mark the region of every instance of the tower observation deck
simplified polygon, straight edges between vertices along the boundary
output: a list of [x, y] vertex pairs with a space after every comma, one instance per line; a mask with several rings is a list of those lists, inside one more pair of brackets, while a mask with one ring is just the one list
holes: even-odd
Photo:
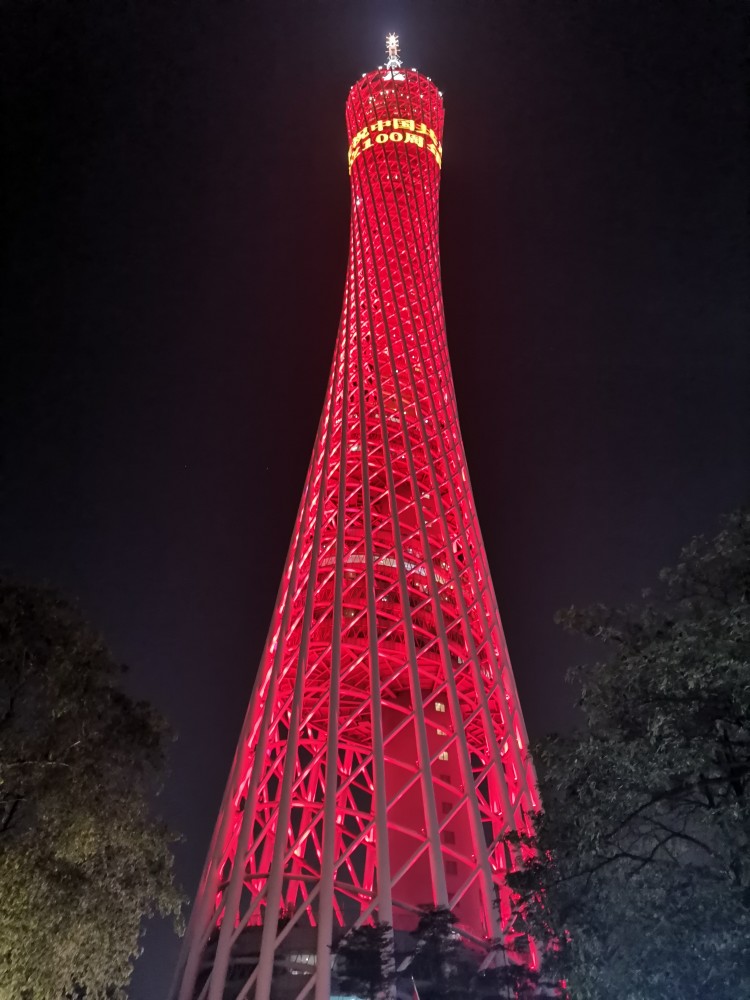
[[513, 945], [513, 900], [504, 880], [508, 867], [518, 863], [503, 840], [510, 831], [531, 832], [530, 817], [539, 807], [527, 739], [474, 504], [458, 421], [443, 314], [437, 221], [444, 113], [442, 95], [428, 77], [402, 67], [391, 37], [388, 63], [355, 82], [346, 103], [351, 202], [350, 250], [341, 320], [323, 410], [273, 617], [190, 922], [172, 995], [175, 1000], [284, 997], [329, 1000], [332, 943], [349, 927], [377, 919], [405, 932], [415, 927], [422, 904], [450, 907], [468, 944], [482, 950], [502, 936]]

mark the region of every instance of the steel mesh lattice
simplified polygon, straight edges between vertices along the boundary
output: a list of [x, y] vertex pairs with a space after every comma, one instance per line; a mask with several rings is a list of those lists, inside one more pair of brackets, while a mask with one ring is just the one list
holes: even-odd
[[[268, 999], [276, 954], [296, 926], [317, 928], [317, 973], [304, 978], [298, 995], [329, 999], [330, 939], [335, 928], [376, 918], [409, 929], [421, 904], [450, 905], [466, 938], [481, 947], [511, 930], [512, 901], [503, 876], [512, 860], [502, 838], [511, 830], [527, 831], [538, 802], [518, 700], [478, 524], [459, 428], [443, 317], [438, 236], [438, 197], [444, 105], [435, 85], [416, 71], [380, 69], [363, 77], [351, 90], [346, 107], [352, 194], [350, 252], [342, 315], [323, 412], [268, 638], [189, 928], [174, 996], [221, 999], [229, 969], [245, 978], [233, 996]], [[232, 963], [233, 948], [247, 928], [260, 925], [260, 959], [245, 970]], [[203, 983], [196, 978], [208, 943], [213, 947], [210, 973]]]

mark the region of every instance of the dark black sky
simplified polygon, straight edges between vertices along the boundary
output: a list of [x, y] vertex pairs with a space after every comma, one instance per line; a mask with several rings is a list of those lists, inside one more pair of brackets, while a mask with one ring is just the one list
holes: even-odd
[[[0, 563], [27, 578], [50, 580], [77, 597], [131, 670], [131, 690], [158, 703], [179, 731], [162, 810], [185, 835], [178, 866], [185, 886], [194, 891], [267, 627], [320, 410], [341, 305], [348, 238], [348, 187], [343, 109], [350, 83], [380, 62], [385, 31], [400, 32], [407, 63], [429, 74], [444, 91], [447, 109], [441, 227], [445, 300], [459, 406], [476, 498], [531, 736], [570, 721], [573, 695], [561, 679], [578, 652], [551, 622], [555, 609], [575, 602], [632, 600], [691, 534], [714, 529], [717, 517], [748, 495], [747, 178], [742, 4], [603, 0], [364, 2], [25, 2], [2, 5], [5, 193], [1, 303], [3, 330], [3, 510]], [[153, 927], [134, 978], [133, 1000], [163, 997], [178, 946], [166, 930]]]

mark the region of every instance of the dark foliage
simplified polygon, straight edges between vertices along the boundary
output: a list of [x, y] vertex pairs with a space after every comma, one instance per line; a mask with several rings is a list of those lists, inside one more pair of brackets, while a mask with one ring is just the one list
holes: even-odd
[[638, 606], [567, 611], [559, 616], [563, 626], [602, 645], [602, 660], [578, 669], [573, 677], [580, 685], [585, 724], [571, 736], [549, 738], [536, 751], [545, 811], [538, 826], [538, 860], [511, 878], [528, 905], [528, 920], [536, 934], [554, 941], [548, 960], [578, 1000], [615, 996], [623, 1000], [732, 1000], [750, 993], [750, 512], [741, 510], [728, 517], [722, 531], [711, 542], [697, 537], [683, 551], [677, 567], [662, 571], [659, 586]]
[[0, 580], [0, 921], [0, 999], [7, 1000], [57, 1000], [64, 996], [85, 996], [90, 1000], [123, 997], [139, 947], [141, 918], [157, 913], [179, 916], [180, 896], [173, 883], [172, 834], [152, 816], [151, 797], [164, 764], [165, 723], [148, 704], [131, 700], [118, 685], [121, 670], [106, 647], [73, 606], [53, 590]]
[[436, 1000], [468, 998], [472, 996], [472, 981], [477, 969], [477, 956], [468, 949], [455, 928], [456, 918], [446, 907], [424, 907], [415, 932], [416, 946], [414, 957], [409, 969], [417, 984], [421, 1000]]
[[372, 925], [365, 925], [351, 930], [342, 940], [337, 948], [336, 977], [340, 992], [372, 1000], [384, 995], [395, 979], [395, 968], [393, 946], [393, 934], [391, 926], [385, 922]]

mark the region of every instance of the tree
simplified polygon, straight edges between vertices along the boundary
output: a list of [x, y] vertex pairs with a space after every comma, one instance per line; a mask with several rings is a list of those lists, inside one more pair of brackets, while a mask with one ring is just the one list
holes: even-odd
[[556, 983], [543, 980], [538, 972], [531, 968], [528, 937], [522, 935], [513, 941], [512, 950], [502, 938], [493, 942], [489, 962], [476, 973], [473, 983], [473, 994], [475, 998], [490, 998], [505, 1000], [534, 1000], [539, 996], [550, 996], [561, 997], [561, 992], [555, 989]]
[[531, 930], [551, 942], [548, 961], [578, 1000], [615, 996], [622, 1000], [731, 1000], [750, 995], [750, 578], [750, 512], [731, 514], [714, 540], [694, 539], [683, 551], [677, 567], [662, 571], [658, 587], [638, 606], [565, 611], [559, 618], [565, 628], [599, 642], [603, 659], [573, 672], [580, 685], [584, 724], [570, 736], [551, 736], [535, 751], [545, 812], [539, 819], [535, 861], [510, 879], [522, 896]]
[[416, 945], [414, 956], [408, 970], [417, 983], [421, 1000], [458, 1000], [472, 996], [472, 984], [477, 968], [477, 958], [464, 944], [455, 927], [457, 919], [446, 907], [423, 907], [415, 933]]
[[0, 579], [0, 1000], [51, 1000], [84, 995], [90, 1000], [122, 998], [138, 953], [141, 919], [156, 914], [178, 916], [181, 900], [173, 880], [172, 834], [152, 816], [150, 801], [164, 763], [164, 747], [168, 734], [164, 720], [146, 703], [131, 700], [118, 684], [121, 671], [108, 649], [73, 606], [53, 590]]
[[377, 923], [373, 925], [364, 925], [350, 930], [337, 947], [336, 977], [340, 992], [372, 1000], [386, 995], [395, 979], [395, 969], [392, 927], [386, 923]]

